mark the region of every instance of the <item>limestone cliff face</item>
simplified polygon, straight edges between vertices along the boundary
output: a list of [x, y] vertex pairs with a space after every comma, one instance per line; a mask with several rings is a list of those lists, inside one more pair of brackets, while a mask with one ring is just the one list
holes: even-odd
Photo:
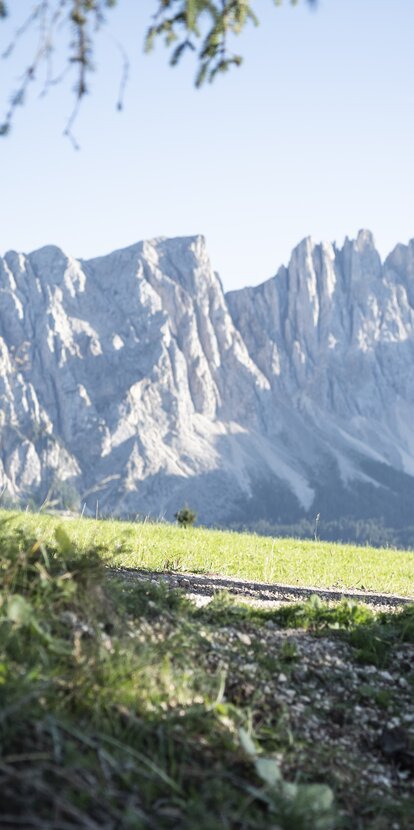
[[[355, 241], [346, 241], [341, 251], [329, 244], [314, 245], [310, 239], [304, 240], [294, 251], [287, 269], [282, 268], [274, 278], [255, 288], [229, 293], [227, 300], [235, 324], [242, 335], [250, 354], [270, 384], [276, 400], [286, 402], [288, 420], [292, 411], [300, 414], [304, 429], [310, 429], [313, 435], [309, 443], [310, 452], [317, 446], [318, 453], [329, 453], [338, 463], [344, 480], [361, 477], [356, 462], [358, 457], [387, 465], [414, 476], [414, 241], [407, 247], [399, 245], [382, 266], [370, 232], [361, 231]], [[298, 432], [286, 425], [293, 447]], [[299, 455], [305, 462], [306, 451]]]
[[90, 261], [75, 260], [52, 245], [28, 255], [9, 252], [0, 262], [0, 484], [12, 498], [44, 498], [55, 480], [71, 482], [89, 509], [116, 514], [147, 513], [170, 517], [187, 500], [207, 523], [264, 517], [286, 521], [323, 510], [331, 516], [347, 513], [374, 516], [414, 487], [414, 244], [398, 246], [382, 266], [370, 233], [361, 231], [356, 241], [346, 241], [342, 250], [306, 239], [293, 252], [289, 266], [261, 285], [224, 295], [220, 281], [210, 266], [203, 237], [152, 240]]

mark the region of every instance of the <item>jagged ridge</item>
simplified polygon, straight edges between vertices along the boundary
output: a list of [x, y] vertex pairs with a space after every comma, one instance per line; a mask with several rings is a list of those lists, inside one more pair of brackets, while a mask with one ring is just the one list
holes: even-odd
[[395, 518], [396, 524], [408, 521], [414, 492], [413, 367], [414, 349], [414, 241], [397, 247], [382, 264], [370, 233], [362, 230], [355, 241], [346, 240], [342, 249], [306, 238], [293, 252], [289, 265], [263, 284], [224, 295], [219, 278], [211, 268], [203, 238], [155, 239], [88, 261], [76, 260], [52, 245], [28, 255], [9, 252], [0, 262], [0, 400], [1, 436], [0, 482], [11, 498], [44, 499], [57, 479], [73, 484], [89, 509], [119, 514], [148, 513], [170, 517], [186, 499], [198, 510], [202, 521], [221, 523], [242, 520], [251, 524], [260, 518], [286, 522], [321, 511], [328, 518], [343, 516]]

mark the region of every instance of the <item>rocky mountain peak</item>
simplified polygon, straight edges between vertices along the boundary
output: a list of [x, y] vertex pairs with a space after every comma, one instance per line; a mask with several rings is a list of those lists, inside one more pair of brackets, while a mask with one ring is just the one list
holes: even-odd
[[220, 280], [210, 263], [204, 237], [156, 238], [89, 260], [75, 259], [51, 245], [27, 255], [10, 252], [0, 261], [0, 485], [13, 499], [44, 499], [51, 488], [67, 483], [93, 513], [98, 500], [101, 511], [119, 514], [148, 513], [170, 517], [187, 500], [207, 523], [264, 519], [286, 521], [324, 511], [329, 515], [385, 515], [394, 508], [403, 516], [414, 481], [413, 407], [414, 403], [414, 242], [397, 246], [382, 265], [371, 232], [364, 230], [340, 247], [306, 238], [293, 251], [289, 263], [263, 284], [224, 295]]

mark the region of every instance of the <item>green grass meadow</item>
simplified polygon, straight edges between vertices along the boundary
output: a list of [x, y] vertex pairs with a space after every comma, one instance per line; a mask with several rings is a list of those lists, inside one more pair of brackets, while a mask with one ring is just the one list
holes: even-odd
[[[169, 524], [144, 522], [131, 523], [112, 520], [97, 520], [73, 518], [64, 520], [64, 527], [69, 537], [80, 551], [96, 550], [105, 563], [112, 566], [145, 569], [157, 571], [170, 570], [217, 574], [255, 581], [272, 582], [298, 586], [345, 589], [349, 588], [414, 597], [414, 552], [281, 538], [261, 537], [253, 534], [211, 530], [197, 527], [183, 528]], [[47, 542], [54, 538], [55, 529], [63, 520], [57, 517], [33, 513], [12, 513], [1, 511], [0, 518], [37, 536]]]

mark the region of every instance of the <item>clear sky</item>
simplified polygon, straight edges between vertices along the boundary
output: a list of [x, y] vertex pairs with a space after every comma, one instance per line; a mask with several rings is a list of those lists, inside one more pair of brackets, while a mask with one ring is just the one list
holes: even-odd
[[[245, 57], [244, 65], [199, 91], [193, 88], [194, 66], [191, 57], [175, 70], [168, 66], [168, 56], [161, 43], [150, 57], [142, 54], [143, 33], [155, 5], [154, 0], [120, 0], [118, 9], [107, 14], [112, 26], [100, 35], [91, 94], [85, 102], [74, 131], [82, 149], [76, 152], [62, 134], [71, 107], [70, 88], [54, 88], [47, 97], [39, 97], [40, 86], [33, 89], [25, 106], [18, 111], [11, 136], [0, 140], [0, 254], [11, 248], [26, 252], [53, 242], [75, 256], [90, 257], [155, 236], [205, 234], [214, 266], [227, 289], [262, 282], [288, 260], [292, 247], [306, 236], [342, 242], [345, 235], [354, 236], [360, 227], [371, 228], [383, 256], [398, 242], [414, 237], [414, 2], [407, 0], [320, 0], [316, 12], [305, 5], [274, 7], [271, 0], [255, 0], [261, 23], [259, 29], [249, 27], [236, 44]], [[0, 104], [3, 108], [27, 57], [29, 43], [22, 40], [14, 59], [1, 64]], [[115, 39], [122, 43], [132, 62], [123, 113], [114, 111], [122, 66]], [[0, 44], [5, 44], [13, 23], [19, 22], [31, 0], [19, 0], [8, 24], [0, 23]]]

